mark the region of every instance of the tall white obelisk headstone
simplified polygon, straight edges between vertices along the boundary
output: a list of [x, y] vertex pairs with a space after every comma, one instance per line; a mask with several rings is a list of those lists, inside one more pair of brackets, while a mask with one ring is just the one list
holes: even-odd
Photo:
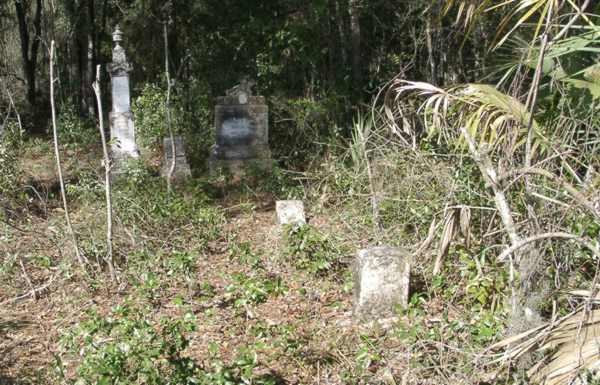
[[114, 47], [112, 53], [113, 61], [107, 66], [111, 77], [112, 101], [112, 110], [109, 114], [112, 146], [111, 147], [114, 173], [119, 173], [124, 163], [130, 158], [139, 158], [139, 153], [135, 139], [135, 130], [133, 116], [130, 105], [129, 73], [132, 69], [131, 64], [127, 62], [125, 51], [121, 44], [123, 40], [123, 34], [117, 24], [113, 36]]

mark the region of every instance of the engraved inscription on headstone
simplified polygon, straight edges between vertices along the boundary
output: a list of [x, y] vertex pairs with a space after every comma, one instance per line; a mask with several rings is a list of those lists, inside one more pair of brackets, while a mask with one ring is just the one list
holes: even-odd
[[115, 140], [112, 148], [113, 152], [116, 152], [121, 155], [124, 154], [130, 154], [130, 156], [137, 157], [137, 146], [135, 140], [133, 120], [131, 118], [131, 113], [111, 113], [110, 120], [112, 130], [111, 134]]
[[219, 138], [221, 143], [219, 144], [233, 145], [246, 144], [250, 140], [255, 130], [253, 122], [247, 118], [232, 118], [224, 121], [222, 128], [222, 136]]
[[252, 87], [254, 83], [250, 81], [244, 80], [240, 84], [227, 91], [227, 96], [218, 98], [215, 110], [215, 123], [216, 143], [213, 147], [209, 163], [212, 172], [220, 167], [227, 168], [236, 173], [247, 166], [253, 164], [262, 168], [269, 168], [271, 164], [271, 155], [268, 144], [268, 108], [264, 97], [252, 95]]

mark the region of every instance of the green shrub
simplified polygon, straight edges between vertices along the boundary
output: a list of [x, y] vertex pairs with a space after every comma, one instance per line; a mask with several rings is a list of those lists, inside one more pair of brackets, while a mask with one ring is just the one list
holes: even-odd
[[[134, 99], [132, 106], [132, 111], [136, 119], [136, 128], [137, 140], [140, 145], [147, 148], [159, 145], [162, 145], [163, 138], [168, 135], [168, 130], [166, 124], [166, 104], [167, 90], [158, 85], [149, 83], [144, 85], [138, 97]], [[181, 134], [185, 132], [185, 118], [181, 101], [173, 91], [170, 100], [171, 126], [175, 134]]]
[[89, 119], [84, 118], [79, 115], [71, 104], [64, 104], [60, 109], [57, 120], [57, 129], [60, 145], [72, 145], [76, 144], [83, 145], [88, 145], [100, 142], [100, 135], [96, 128], [95, 123]]
[[270, 133], [274, 158], [280, 160], [286, 168], [303, 168], [321, 155], [325, 148], [324, 144], [333, 142], [341, 133], [336, 124], [337, 118], [342, 105], [340, 98], [335, 95], [326, 95], [319, 99], [315, 98], [281, 99], [273, 97], [270, 101], [272, 114], [274, 118]]
[[[20, 144], [20, 136], [13, 134], [12, 130], [8, 129], [4, 137], [0, 137], [0, 204], [2, 204], [2, 200], [13, 197], [18, 190], [18, 185], [17, 181], [18, 177], [18, 163], [17, 163]], [[2, 212], [0, 209], [0, 216]]]
[[297, 268], [304, 269], [316, 274], [322, 274], [332, 269], [340, 253], [330, 238], [313, 227], [309, 225], [304, 225], [300, 226], [294, 225], [290, 225], [285, 228], [284, 241], [285, 247], [283, 251], [286, 258], [292, 261]]
[[[189, 343], [186, 334], [195, 330], [195, 318], [191, 313], [187, 313], [181, 318], [166, 318], [157, 323], [151, 319], [147, 310], [130, 304], [115, 307], [109, 316], [104, 317], [96, 312], [90, 312], [88, 320], [82, 323], [62, 340], [62, 345], [66, 350], [66, 356], [73, 357], [81, 356], [76, 369], [78, 380], [72, 383], [79, 385], [89, 384], [100, 385], [154, 385], [197, 384], [200, 372], [195, 362], [183, 354]], [[62, 373], [62, 360], [58, 361], [57, 369]]]
[[270, 295], [279, 295], [287, 292], [287, 288], [283, 283], [280, 277], [253, 277], [249, 276], [244, 273], [233, 274], [233, 282], [226, 287], [226, 295], [233, 303], [234, 307], [238, 308], [253, 304], [257, 304], [265, 302]]

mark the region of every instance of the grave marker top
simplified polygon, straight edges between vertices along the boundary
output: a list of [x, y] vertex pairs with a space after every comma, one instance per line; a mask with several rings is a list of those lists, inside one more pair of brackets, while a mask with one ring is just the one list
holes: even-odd
[[131, 64], [128, 63], [125, 51], [121, 44], [123, 40], [123, 34], [118, 24], [113, 33], [113, 39], [114, 45], [112, 55], [113, 62], [108, 64], [108, 70], [113, 77], [126, 76], [133, 69]]

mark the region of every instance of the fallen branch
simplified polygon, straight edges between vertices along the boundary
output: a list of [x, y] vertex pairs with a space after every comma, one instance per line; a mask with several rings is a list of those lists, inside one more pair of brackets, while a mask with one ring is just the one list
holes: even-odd
[[31, 290], [27, 293], [16, 297], [5, 301], [4, 302], [0, 302], [0, 307], [3, 306], [17, 302], [26, 298], [33, 295], [35, 299], [39, 294], [48, 289], [53, 282], [55, 277], [54, 275], [53, 275], [48, 282], [44, 285], [38, 288], [33, 289]]

